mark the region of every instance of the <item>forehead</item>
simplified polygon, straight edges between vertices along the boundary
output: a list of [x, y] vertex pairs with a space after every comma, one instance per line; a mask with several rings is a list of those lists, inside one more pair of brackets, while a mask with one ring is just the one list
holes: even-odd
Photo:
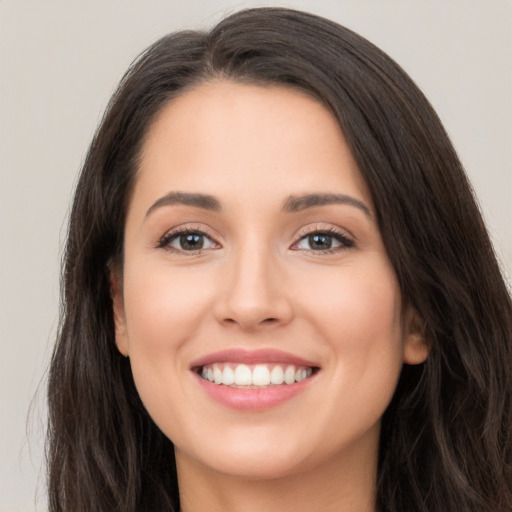
[[228, 193], [242, 196], [246, 193], [259, 194], [261, 198], [279, 194], [296, 194], [318, 191], [327, 192], [331, 189], [369, 201], [367, 189], [336, 119], [325, 107], [304, 92], [281, 86], [246, 85], [223, 80], [204, 83], [172, 100], [161, 109], [148, 132], [143, 148], [135, 193], [140, 189], [148, 196], [154, 197], [171, 190], [206, 192], [222, 197]]

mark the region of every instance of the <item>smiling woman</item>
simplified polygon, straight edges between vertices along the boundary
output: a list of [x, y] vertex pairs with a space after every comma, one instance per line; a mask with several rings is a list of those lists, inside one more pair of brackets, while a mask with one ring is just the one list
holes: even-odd
[[[126, 218], [122, 271], [113, 274], [117, 348], [129, 357], [135, 383], [143, 404], [159, 428], [174, 442], [177, 467], [186, 482], [195, 482], [201, 470], [214, 498], [216, 490], [231, 487], [233, 478], [287, 479], [294, 484], [327, 465], [331, 475], [324, 486], [339, 486], [335, 473], [352, 487], [354, 506], [361, 510], [369, 509], [373, 495], [381, 417], [393, 395], [403, 361], [423, 362], [427, 353], [426, 344], [413, 328], [414, 315], [409, 306], [402, 311], [399, 287], [376, 224], [371, 198], [334, 117], [317, 101], [297, 90], [276, 86], [261, 87], [220, 80], [204, 83], [167, 104], [148, 132]], [[185, 498], [193, 495], [194, 485], [181, 493]], [[158, 195], [173, 188], [181, 191]], [[302, 487], [310, 494], [312, 485]]]
[[208, 33], [186, 32], [168, 35], [149, 49], [126, 74], [93, 141], [79, 181], [70, 222], [64, 277], [64, 314], [50, 373], [49, 495], [51, 511], [320, 511], [506, 511], [511, 507], [511, 303], [463, 170], [438, 120], [422, 94], [393, 61], [361, 37], [325, 19], [286, 9], [253, 9], [229, 17]]

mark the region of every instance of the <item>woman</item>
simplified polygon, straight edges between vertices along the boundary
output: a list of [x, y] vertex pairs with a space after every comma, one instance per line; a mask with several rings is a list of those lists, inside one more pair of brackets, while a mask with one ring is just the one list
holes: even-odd
[[168, 35], [149, 48], [126, 74], [91, 145], [77, 188], [70, 221], [64, 273], [62, 324], [50, 371], [49, 492], [51, 510], [183, 511], [208, 510], [506, 511], [512, 506], [511, 376], [511, 302], [467, 179], [443, 128], [424, 96], [393, 61], [370, 43], [346, 29], [319, 17], [284, 9], [254, 9], [231, 15], [208, 33], [186, 32]]

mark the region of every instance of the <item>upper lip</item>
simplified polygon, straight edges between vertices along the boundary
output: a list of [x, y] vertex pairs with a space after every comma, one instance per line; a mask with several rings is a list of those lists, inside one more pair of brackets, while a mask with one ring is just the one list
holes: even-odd
[[272, 349], [265, 349], [251, 350], [236, 348], [214, 352], [199, 358], [191, 363], [191, 368], [196, 368], [215, 363], [224, 362], [229, 362], [242, 364], [275, 363], [293, 364], [297, 366], [318, 367], [317, 363], [280, 350]]

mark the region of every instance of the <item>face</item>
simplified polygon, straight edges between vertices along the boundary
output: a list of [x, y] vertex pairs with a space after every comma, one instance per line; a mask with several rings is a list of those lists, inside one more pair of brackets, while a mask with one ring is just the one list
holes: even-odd
[[403, 362], [418, 363], [426, 358], [426, 348], [414, 327], [414, 314], [402, 305], [399, 288], [380, 236], [371, 197], [335, 120], [323, 106], [301, 92], [275, 86], [263, 87], [219, 81], [204, 84], [165, 105], [148, 133], [126, 223], [123, 277], [113, 276], [116, 339], [119, 350], [130, 357], [134, 379], [142, 401], [157, 425], [175, 443], [178, 468], [188, 463], [214, 471], [257, 478], [281, 476], [318, 468], [334, 461], [376, 460], [380, 419], [393, 394]]

